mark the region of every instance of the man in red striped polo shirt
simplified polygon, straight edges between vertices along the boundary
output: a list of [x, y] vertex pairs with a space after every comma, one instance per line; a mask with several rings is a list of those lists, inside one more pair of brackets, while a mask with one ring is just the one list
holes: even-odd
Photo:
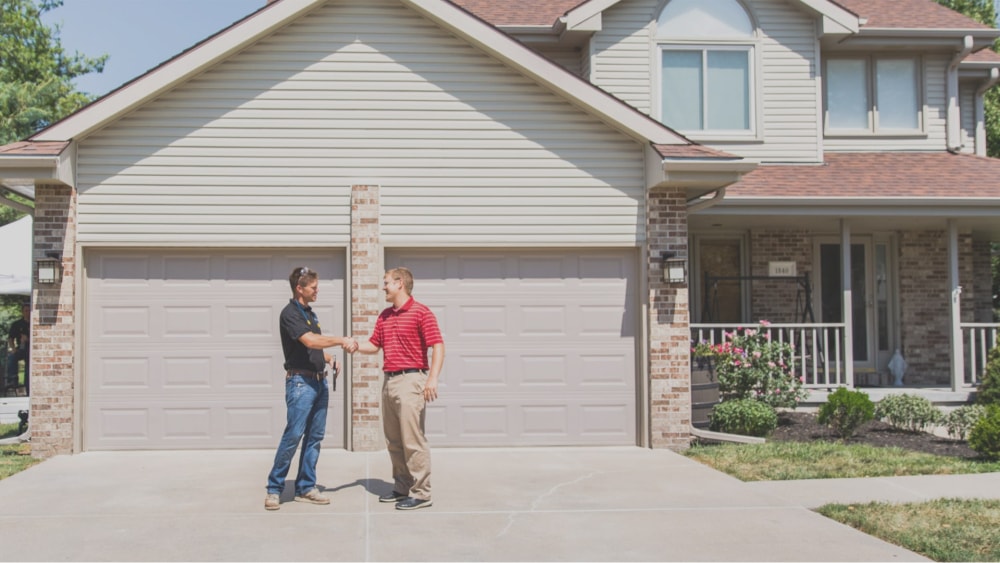
[[[372, 354], [384, 350], [383, 367], [385, 376], [382, 395], [382, 414], [384, 431], [391, 461], [394, 484], [394, 491], [379, 498], [380, 502], [395, 502], [398, 510], [411, 510], [431, 506], [430, 463], [430, 451], [425, 435], [425, 406], [437, 398], [438, 379], [444, 360], [444, 343], [435, 316], [427, 307], [412, 298], [413, 276], [409, 270], [401, 267], [390, 270], [385, 274], [383, 284], [386, 300], [393, 305], [385, 309], [378, 318], [373, 333], [367, 342], [358, 342], [358, 352]], [[427, 359], [427, 348], [432, 350], [430, 364]]]

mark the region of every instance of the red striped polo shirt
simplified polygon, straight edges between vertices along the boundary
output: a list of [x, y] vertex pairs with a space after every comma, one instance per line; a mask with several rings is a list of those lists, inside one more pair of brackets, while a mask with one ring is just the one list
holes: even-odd
[[429, 308], [411, 297], [404, 305], [397, 309], [393, 307], [386, 308], [379, 316], [369, 341], [384, 351], [383, 371], [397, 371], [407, 369], [428, 369], [427, 349], [436, 344], [444, 342], [434, 315]]

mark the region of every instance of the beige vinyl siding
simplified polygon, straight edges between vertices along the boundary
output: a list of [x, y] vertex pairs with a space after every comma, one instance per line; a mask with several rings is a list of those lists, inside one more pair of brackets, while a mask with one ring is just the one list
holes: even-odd
[[[820, 150], [818, 83], [816, 79], [817, 58], [815, 23], [810, 16], [779, 0], [753, 0], [745, 3], [759, 27], [761, 38], [755, 45], [756, 105], [754, 109], [758, 132], [756, 138], [736, 141], [714, 139], [696, 132], [681, 132], [702, 144], [746, 157], [770, 161], [817, 161]], [[657, 117], [659, 88], [656, 82], [656, 46], [651, 35], [661, 2], [648, 0], [617, 4], [604, 14], [604, 28], [594, 39], [596, 50], [592, 64], [594, 82], [644, 112]]]
[[820, 129], [818, 125], [820, 100], [816, 78], [819, 66], [815, 22], [805, 13], [795, 9], [786, 1], [760, 0], [747, 3], [760, 27], [758, 82], [761, 86], [757, 107], [762, 113], [758, 119], [763, 143], [705, 143], [727, 151], [764, 161], [818, 161], [821, 153]]
[[161, 97], [82, 142], [79, 153], [79, 241], [88, 242], [271, 244], [346, 244], [350, 239], [350, 185], [380, 185], [384, 244], [526, 244], [635, 245], [643, 238], [643, 146], [452, 36], [397, 2], [374, 0], [358, 6], [332, 2]]
[[579, 48], [572, 49], [564, 48], [555, 49], [544, 45], [532, 45], [532, 48], [549, 59], [558, 64], [576, 76], [582, 76], [583, 71], [581, 66], [583, 57]]
[[595, 34], [591, 41], [593, 45], [593, 54], [590, 63], [591, 81], [646, 114], [653, 115], [652, 88], [655, 69], [652, 64], [652, 39], [650, 35], [659, 2], [648, 0], [636, 0], [617, 4], [602, 14], [603, 29]]
[[978, 85], [976, 82], [968, 81], [962, 81], [960, 84], [960, 90], [959, 100], [961, 119], [960, 136], [961, 152], [970, 154], [974, 154], [976, 150], [976, 122], [975, 99], [975, 91]]
[[923, 56], [922, 80], [924, 87], [923, 109], [924, 134], [905, 136], [876, 135], [868, 136], [826, 136], [825, 143], [826, 150], [831, 152], [874, 151], [942, 150], [946, 148], [946, 137], [947, 119], [946, 68], [949, 60], [947, 56], [934, 54]]

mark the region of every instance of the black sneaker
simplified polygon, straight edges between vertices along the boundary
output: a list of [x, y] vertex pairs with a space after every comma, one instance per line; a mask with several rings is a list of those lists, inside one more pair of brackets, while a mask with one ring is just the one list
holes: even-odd
[[406, 495], [393, 491], [389, 494], [383, 495], [379, 497], [379, 502], [386, 503], [397, 503], [409, 497]]
[[395, 508], [398, 510], [411, 510], [433, 506], [431, 499], [418, 499], [411, 497], [407, 497], [397, 503]]

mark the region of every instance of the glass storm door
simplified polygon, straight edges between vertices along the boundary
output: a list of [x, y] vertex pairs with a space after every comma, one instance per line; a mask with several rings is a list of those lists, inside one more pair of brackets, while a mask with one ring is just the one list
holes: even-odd
[[[856, 368], [873, 368], [875, 364], [875, 341], [877, 334], [874, 324], [874, 306], [871, 269], [869, 263], [872, 257], [871, 241], [851, 243], [851, 273], [853, 346], [854, 364]], [[820, 308], [820, 321], [826, 323], [844, 322], [841, 248], [840, 243], [819, 243]]]

